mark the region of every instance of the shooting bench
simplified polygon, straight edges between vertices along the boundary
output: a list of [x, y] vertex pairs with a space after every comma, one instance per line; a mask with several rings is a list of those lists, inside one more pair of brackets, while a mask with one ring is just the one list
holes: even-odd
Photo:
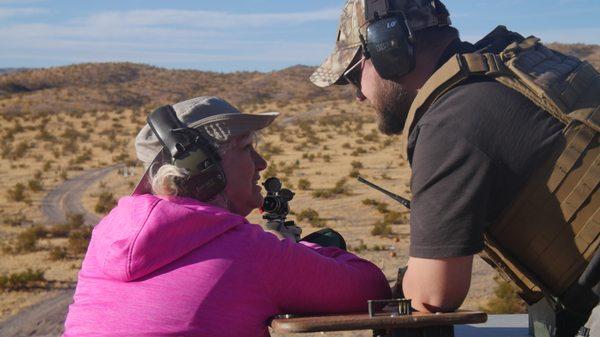
[[270, 324], [274, 331], [280, 333], [302, 333], [334, 331], [373, 330], [373, 337], [454, 337], [454, 324], [470, 324], [483, 323], [487, 321], [487, 314], [479, 311], [459, 311], [448, 313], [425, 313], [417, 312], [399, 313], [397, 308], [387, 306], [379, 310], [373, 310], [370, 304], [369, 313], [365, 313], [319, 316], [306, 316], [280, 315], [273, 319]]

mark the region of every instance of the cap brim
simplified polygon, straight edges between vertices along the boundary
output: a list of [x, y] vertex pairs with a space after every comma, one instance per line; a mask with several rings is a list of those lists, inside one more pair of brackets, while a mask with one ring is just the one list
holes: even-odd
[[[201, 127], [205, 129], [207, 135], [217, 142], [222, 142], [227, 140], [232, 137], [240, 136], [251, 132], [260, 130], [268, 127], [279, 114], [278, 112], [264, 112], [266, 113], [252, 114], [243, 113], [221, 114], [205, 118], [188, 125], [191, 128], [197, 128]], [[227, 135], [221, 135], [218, 131], [223, 130], [223, 129], [227, 130]]]
[[[224, 114], [212, 116], [190, 124], [189, 127], [194, 128], [200, 126], [207, 126], [216, 125], [220, 123], [225, 123], [229, 131], [227, 139], [247, 134], [251, 132], [263, 129], [270, 125], [279, 114], [278, 112], [267, 112], [258, 114], [246, 114], [242, 113], [234, 114]], [[147, 168], [143, 175], [136, 185], [133, 190], [132, 195], [152, 194], [152, 188], [150, 180], [150, 173], [155, 163], [160, 162], [165, 162], [168, 155], [163, 148], [155, 157]], [[223, 141], [209, 132], [206, 134], [218, 142]]]
[[348, 69], [352, 61], [356, 56], [360, 50], [360, 45], [357, 46], [343, 47], [336, 46], [332, 53], [328, 57], [310, 77], [311, 82], [320, 87], [326, 87], [335, 84], [342, 85], [349, 84], [343, 77], [344, 72]]

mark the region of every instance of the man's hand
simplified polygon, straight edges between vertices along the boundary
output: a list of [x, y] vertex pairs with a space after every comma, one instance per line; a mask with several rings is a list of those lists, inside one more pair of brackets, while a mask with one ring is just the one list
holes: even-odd
[[410, 257], [408, 263], [408, 269], [405, 275], [402, 283], [402, 287], [405, 297], [412, 299], [412, 305], [416, 310], [424, 312], [447, 312], [457, 310], [464, 300], [468, 292], [470, 285], [473, 256], [462, 257], [439, 259], [427, 259]]

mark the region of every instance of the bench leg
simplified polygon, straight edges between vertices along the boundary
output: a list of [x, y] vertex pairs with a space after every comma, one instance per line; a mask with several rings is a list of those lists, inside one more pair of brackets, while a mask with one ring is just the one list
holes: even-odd
[[454, 337], [454, 326], [436, 326], [434, 327], [412, 328], [403, 328], [387, 330], [373, 330], [373, 337]]

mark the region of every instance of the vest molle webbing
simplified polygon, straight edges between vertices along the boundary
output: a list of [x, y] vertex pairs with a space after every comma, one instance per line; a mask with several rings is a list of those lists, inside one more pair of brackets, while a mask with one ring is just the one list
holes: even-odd
[[515, 199], [494, 224], [487, 229], [484, 238], [486, 247], [481, 256], [505, 276], [520, 287], [522, 296], [530, 305], [545, 295], [570, 309], [586, 313], [597, 304], [597, 298], [589, 295], [589, 289], [598, 278], [593, 276], [600, 273], [597, 258], [590, 264], [600, 242], [600, 194], [596, 192], [600, 179], [600, 149], [597, 144], [600, 127], [600, 74], [588, 63], [571, 56], [564, 55], [543, 46], [536, 37], [525, 38], [500, 26], [475, 45], [482, 52], [455, 55], [434, 73], [421, 89], [410, 109], [403, 135], [406, 140], [418, 120], [434, 102], [446, 92], [474, 76], [489, 77], [521, 93], [565, 125], [560, 145], [550, 159], [536, 170]]

